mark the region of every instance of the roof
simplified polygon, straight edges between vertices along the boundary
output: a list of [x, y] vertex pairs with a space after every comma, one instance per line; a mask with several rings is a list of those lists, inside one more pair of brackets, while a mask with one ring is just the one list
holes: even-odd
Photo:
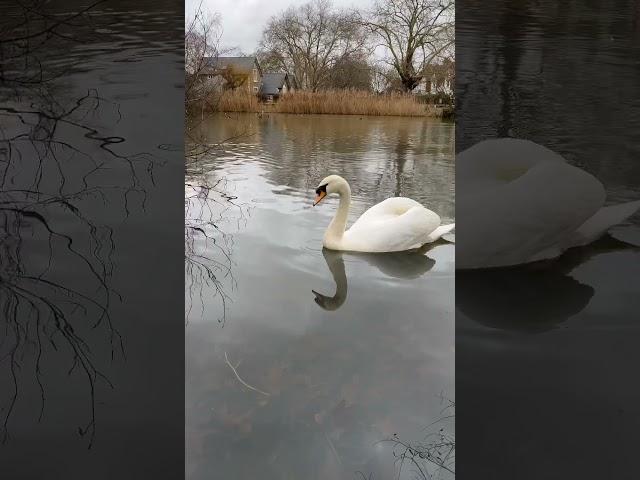
[[263, 75], [262, 86], [262, 93], [266, 95], [275, 95], [279, 94], [281, 89], [287, 80], [287, 73], [267, 73]]
[[208, 67], [219, 68], [223, 68], [229, 66], [242, 71], [251, 71], [257, 63], [257, 57], [249, 56], [247, 57], [205, 57], [206, 64]]

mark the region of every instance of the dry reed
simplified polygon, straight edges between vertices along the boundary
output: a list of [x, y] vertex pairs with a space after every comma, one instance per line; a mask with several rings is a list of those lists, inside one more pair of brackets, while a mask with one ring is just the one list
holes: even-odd
[[226, 112], [256, 112], [260, 111], [260, 104], [256, 95], [254, 95], [244, 90], [238, 89], [236, 90], [230, 90], [224, 91], [217, 101], [217, 107], [219, 111]]
[[365, 91], [351, 90], [331, 90], [315, 92], [305, 91], [290, 92], [281, 96], [279, 100], [271, 105], [259, 101], [257, 97], [245, 91], [236, 90], [223, 92], [218, 102], [218, 110], [228, 112], [270, 112], [300, 114], [322, 114], [388, 116], [439, 116], [441, 110], [431, 105], [427, 105], [419, 102], [414, 95], [397, 93], [387, 94], [377, 94]]
[[423, 116], [427, 114], [426, 105], [418, 103], [414, 96], [406, 94], [399, 94], [377, 95], [366, 91], [346, 90], [331, 90], [318, 92], [298, 91], [283, 95], [275, 105], [275, 110], [282, 113], [307, 114], [374, 115], [403, 116]]

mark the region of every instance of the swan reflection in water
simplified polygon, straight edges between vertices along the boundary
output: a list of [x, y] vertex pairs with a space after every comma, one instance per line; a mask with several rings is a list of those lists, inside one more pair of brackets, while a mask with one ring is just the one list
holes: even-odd
[[456, 272], [456, 308], [470, 319], [488, 327], [504, 330], [538, 333], [549, 331], [584, 310], [591, 300], [595, 292], [593, 287], [580, 282], [572, 276], [572, 272], [581, 265], [600, 255], [617, 252], [640, 252], [639, 247], [607, 235], [589, 245], [571, 249], [558, 259], [521, 266], [495, 269], [463, 270]]
[[315, 303], [325, 310], [332, 311], [339, 309], [346, 301], [348, 289], [348, 284], [343, 255], [356, 257], [375, 267], [387, 276], [400, 279], [416, 279], [427, 273], [435, 264], [435, 260], [425, 255], [428, 250], [442, 243], [438, 243], [426, 245], [420, 249], [406, 252], [377, 253], [342, 252], [323, 248], [322, 253], [336, 286], [336, 290], [334, 296], [326, 296], [312, 289]]

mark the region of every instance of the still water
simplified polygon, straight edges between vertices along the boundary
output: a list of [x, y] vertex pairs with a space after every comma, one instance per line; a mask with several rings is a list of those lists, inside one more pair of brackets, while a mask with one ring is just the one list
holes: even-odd
[[[603, 478], [639, 478], [635, 450], [640, 419], [640, 392], [637, 380], [639, 328], [640, 214], [611, 230], [612, 236], [591, 246], [571, 251], [558, 261], [536, 267], [456, 274], [456, 316], [457, 390], [464, 402], [458, 416], [458, 432], [462, 439], [458, 473], [466, 478], [522, 479]], [[457, 112], [456, 151], [463, 150], [483, 139], [506, 136], [530, 139], [563, 155], [569, 162], [595, 175], [605, 186], [610, 204], [640, 199], [640, 59], [640, 3], [632, 1], [608, 2], [481, 2], [463, 0], [458, 5], [456, 45], [458, 63], [456, 92]]]
[[[430, 119], [234, 114], [216, 116], [204, 121], [198, 134], [211, 143], [229, 140], [189, 168], [186, 180], [186, 470], [188, 479], [223, 478], [361, 478], [359, 471], [367, 478], [390, 478], [399, 472], [392, 443], [379, 442], [396, 434], [404, 441], [421, 441], [441, 428], [453, 436], [452, 418], [430, 427], [431, 423], [451, 414], [450, 402], [454, 400], [454, 244], [437, 245], [425, 253], [360, 255], [322, 251], [322, 237], [338, 203], [333, 197], [312, 208], [314, 189], [324, 176], [336, 172], [349, 180], [353, 193], [350, 222], [372, 205], [392, 195], [410, 196], [438, 213], [446, 223], [454, 220], [454, 125]], [[452, 474], [427, 463], [428, 470], [444, 479]], [[400, 478], [413, 477], [416, 469], [405, 464]]]

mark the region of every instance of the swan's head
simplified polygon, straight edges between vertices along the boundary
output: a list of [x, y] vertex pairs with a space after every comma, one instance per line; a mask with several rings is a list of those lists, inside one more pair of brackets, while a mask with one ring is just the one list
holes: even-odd
[[314, 202], [314, 207], [328, 195], [334, 193], [341, 194], [346, 192], [350, 192], [350, 187], [345, 179], [338, 175], [329, 175], [321, 181], [316, 189], [316, 196]]

